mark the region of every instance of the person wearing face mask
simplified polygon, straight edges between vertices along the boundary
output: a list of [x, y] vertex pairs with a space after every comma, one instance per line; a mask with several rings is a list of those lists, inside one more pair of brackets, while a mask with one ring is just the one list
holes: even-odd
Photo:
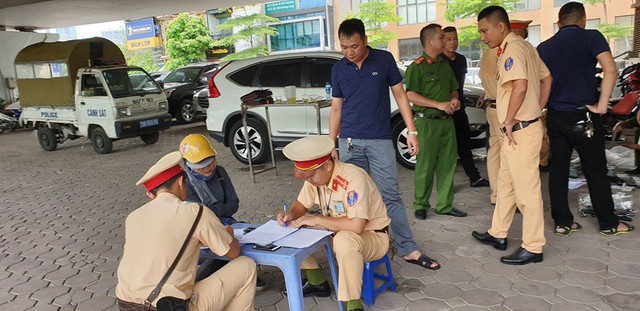
[[[190, 134], [182, 140], [179, 150], [183, 157], [186, 168], [186, 179], [187, 201], [201, 203], [212, 211], [224, 225], [230, 225], [238, 221], [232, 216], [239, 210], [239, 200], [232, 182], [224, 167], [217, 164], [216, 157], [217, 153], [205, 136], [200, 134]], [[202, 279], [226, 265], [227, 261], [214, 259], [209, 251], [201, 251], [200, 264], [197, 275], [197, 280]], [[266, 282], [258, 277], [256, 288], [261, 291], [266, 286]]]

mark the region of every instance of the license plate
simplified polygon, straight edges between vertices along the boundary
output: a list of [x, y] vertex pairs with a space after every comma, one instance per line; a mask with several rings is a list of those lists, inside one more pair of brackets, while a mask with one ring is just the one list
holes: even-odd
[[147, 127], [159, 125], [159, 123], [158, 119], [150, 119], [152, 120], [148, 120], [140, 121], [140, 128], [145, 128]]

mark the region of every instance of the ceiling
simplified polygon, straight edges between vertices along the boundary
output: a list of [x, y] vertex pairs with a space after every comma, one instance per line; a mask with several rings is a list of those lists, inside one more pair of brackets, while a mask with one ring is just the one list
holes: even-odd
[[0, 0], [0, 25], [9, 28], [16, 28], [35, 29], [65, 27], [120, 20], [143, 18], [176, 13], [229, 7], [257, 3], [257, 0], [233, 0], [229, 1], [217, 0]]

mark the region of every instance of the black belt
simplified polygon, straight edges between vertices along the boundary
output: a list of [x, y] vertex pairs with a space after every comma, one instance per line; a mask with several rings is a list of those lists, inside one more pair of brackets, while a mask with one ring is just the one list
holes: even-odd
[[428, 119], [445, 120], [449, 118], [450, 116], [446, 114], [437, 116], [435, 115], [429, 115], [424, 113], [418, 112], [414, 114], [415, 116], [415, 117]]
[[389, 227], [387, 226], [381, 229], [373, 230], [374, 232], [381, 233], [388, 233], [388, 229]]
[[[515, 124], [512, 129], [512, 132], [515, 132], [519, 130], [523, 129], [536, 122], [540, 119], [539, 118], [535, 118], [535, 119], [527, 121], [521, 121]], [[506, 132], [506, 128], [502, 126], [501, 130], [504, 134]]]
[[492, 108], [496, 108], [496, 100], [494, 99], [484, 99], [483, 102], [484, 106], [487, 107]]

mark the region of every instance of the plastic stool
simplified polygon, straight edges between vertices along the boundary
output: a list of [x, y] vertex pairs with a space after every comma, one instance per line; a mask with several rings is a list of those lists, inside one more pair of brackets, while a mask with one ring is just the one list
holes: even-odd
[[[396, 289], [394, 281], [389, 257], [385, 254], [381, 259], [364, 263], [363, 284], [362, 296], [366, 305], [370, 306], [375, 303], [375, 297], [389, 288], [394, 292]], [[375, 273], [375, 268], [383, 264], [386, 264], [387, 275]], [[377, 278], [385, 281], [384, 284], [377, 288], [375, 288], [374, 280]]]

